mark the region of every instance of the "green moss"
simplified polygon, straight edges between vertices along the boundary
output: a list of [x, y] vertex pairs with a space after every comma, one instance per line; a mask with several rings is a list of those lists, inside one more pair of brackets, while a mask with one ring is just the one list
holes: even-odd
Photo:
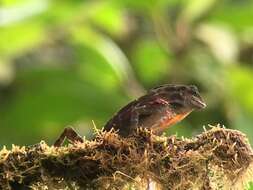
[[94, 140], [58, 148], [47, 146], [44, 141], [34, 146], [26, 147], [21, 147], [13, 146], [12, 150], [2, 149], [0, 153], [0, 189], [9, 189], [17, 187], [21, 188], [28, 187], [32, 189], [61, 189], [65, 188], [72, 189], [146, 189], [148, 184], [154, 185], [159, 189], [243, 189], [250, 179], [252, 171], [252, 150], [244, 134], [238, 131], [226, 129], [218, 127], [212, 127], [211, 129], [191, 139], [182, 139], [174, 136], [166, 137], [159, 137], [154, 135], [149, 131], [143, 130], [137, 131], [135, 135], [129, 138], [121, 138], [114, 132], [99, 132], [97, 136]]

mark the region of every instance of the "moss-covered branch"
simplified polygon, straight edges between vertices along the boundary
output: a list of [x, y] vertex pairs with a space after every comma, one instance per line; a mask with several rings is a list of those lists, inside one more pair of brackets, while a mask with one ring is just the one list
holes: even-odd
[[155, 186], [160, 189], [243, 189], [252, 176], [252, 150], [244, 134], [237, 131], [217, 127], [213, 127], [192, 139], [179, 139], [174, 136], [166, 137], [158, 137], [152, 134], [148, 131], [138, 131], [135, 136], [125, 139], [112, 132], [99, 132], [95, 140], [58, 148], [48, 146], [44, 142], [30, 147], [21, 147], [13, 146], [12, 150], [2, 149], [0, 153], [0, 189], [62, 189], [66, 188], [71, 189], [129, 189], [129, 186], [139, 189], [147, 189], [147, 186]]

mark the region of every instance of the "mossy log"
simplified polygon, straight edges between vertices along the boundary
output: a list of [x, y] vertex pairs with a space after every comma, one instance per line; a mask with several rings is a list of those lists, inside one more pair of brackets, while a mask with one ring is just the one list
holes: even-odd
[[49, 146], [43, 141], [39, 144], [27, 147], [23, 147], [13, 146], [12, 150], [8, 150], [4, 147], [0, 152], [0, 189], [8, 190], [37, 189], [130, 189], [169, 189], [174, 190], [197, 189], [201, 190], [212, 189], [228, 189], [243, 190], [252, 177], [253, 159], [253, 152], [245, 135], [238, 131], [217, 127], [211, 127], [210, 129], [191, 139], [178, 138], [174, 136], [164, 137], [159, 137], [146, 130], [139, 130], [132, 137], [126, 138], [122, 138], [114, 132], [98, 132], [95, 139], [58, 148]]

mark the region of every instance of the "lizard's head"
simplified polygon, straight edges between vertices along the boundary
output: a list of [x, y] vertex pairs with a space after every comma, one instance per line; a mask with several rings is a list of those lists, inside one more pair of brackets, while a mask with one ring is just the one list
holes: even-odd
[[206, 107], [206, 103], [205, 103], [200, 95], [200, 94], [196, 86], [192, 85], [188, 86], [187, 86], [185, 91], [184, 91], [186, 99], [186, 103], [190, 106], [191, 106], [196, 109], [202, 109]]
[[171, 85], [167, 84], [154, 88], [150, 91], [158, 94], [165, 98], [175, 110], [186, 110], [202, 109], [206, 107], [206, 105], [201, 96], [196, 86], [190, 85]]

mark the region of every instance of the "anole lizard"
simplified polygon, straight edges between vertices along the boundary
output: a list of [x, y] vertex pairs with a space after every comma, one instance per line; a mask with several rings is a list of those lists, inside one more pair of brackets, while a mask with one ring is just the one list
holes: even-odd
[[[194, 110], [198, 109], [202, 109], [206, 107], [205, 103], [201, 97], [198, 90], [196, 86], [190, 85], [175, 85], [165, 84], [152, 89], [148, 91], [146, 95], [144, 95], [137, 99], [131, 102], [121, 109], [105, 124], [104, 129], [106, 131], [110, 131], [113, 127], [122, 137], [126, 137], [130, 135], [134, 132], [136, 128], [140, 127], [147, 128], [151, 129], [154, 134], [160, 135], [164, 130], [183, 119]], [[65, 138], [65, 137], [72, 142], [78, 141], [83, 143], [83, 139], [71, 128], [65, 128], [62, 134], [54, 144], [54, 146], [61, 146]]]

